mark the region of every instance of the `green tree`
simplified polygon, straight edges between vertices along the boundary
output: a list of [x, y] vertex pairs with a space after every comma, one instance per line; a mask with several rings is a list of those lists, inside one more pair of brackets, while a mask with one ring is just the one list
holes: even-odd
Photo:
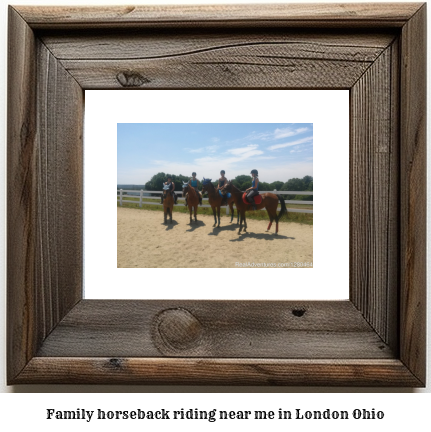
[[182, 191], [183, 188], [182, 187], [183, 182], [188, 182], [189, 178], [190, 177], [185, 176], [180, 174], [181, 175], [172, 175], [172, 179], [175, 184], [175, 191]]
[[266, 182], [260, 182], [259, 180], [259, 185], [258, 187], [260, 191], [270, 191], [272, 190], [270, 184]]
[[242, 191], [244, 191], [252, 186], [252, 181], [250, 179], [245, 181], [240, 184], [239, 189]]
[[[281, 186], [281, 191], [302, 191], [306, 188], [304, 188], [304, 184], [302, 180], [298, 178], [293, 178], [284, 183], [282, 187]], [[295, 195], [287, 195], [284, 197], [288, 200], [290, 200], [295, 199]]]
[[303, 180], [298, 178], [293, 178], [284, 183], [284, 184], [281, 189], [283, 191], [301, 191], [305, 190], [305, 186]]
[[275, 189], [279, 191], [283, 185], [284, 183], [281, 181], [277, 181], [270, 183], [270, 186], [268, 190], [275, 190]]
[[[307, 191], [313, 191], [313, 181], [312, 179], [307, 188]], [[309, 195], [308, 197], [307, 195], [307, 200], [312, 201], [313, 201], [313, 195]]]
[[311, 185], [313, 181], [313, 177], [308, 175], [306, 176], [304, 176], [302, 180], [304, 184], [304, 190], [309, 190], [309, 186], [311, 182]]
[[246, 188], [251, 186], [251, 177], [248, 175], [237, 175], [232, 181], [232, 182], [237, 188], [241, 189], [243, 185], [250, 184], [250, 186], [246, 186]]

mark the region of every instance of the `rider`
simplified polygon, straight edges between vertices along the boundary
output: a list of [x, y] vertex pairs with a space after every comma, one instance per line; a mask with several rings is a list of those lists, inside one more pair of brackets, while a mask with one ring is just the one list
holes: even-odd
[[252, 178], [253, 176], [252, 187], [247, 189], [246, 188], [247, 198], [247, 199], [250, 203], [252, 205], [252, 209], [256, 211], [256, 206], [253, 197], [259, 194], [258, 189], [259, 182], [258, 175], [258, 171], [254, 168], [251, 172]]
[[[162, 184], [170, 186], [169, 192], [171, 193], [174, 199], [174, 203], [177, 204], [177, 196], [174, 191], [175, 191], [175, 184], [172, 180], [172, 178], [169, 174], [167, 177], [167, 181], [164, 183]], [[163, 204], [164, 196], [163, 192], [162, 194], [161, 199], [161, 204]]]
[[225, 176], [225, 171], [223, 170], [221, 170], [220, 174], [221, 176], [218, 182], [218, 190], [219, 194], [221, 194], [223, 199], [221, 204], [224, 206], [228, 206], [227, 201], [228, 199], [227, 194], [222, 192], [221, 190], [223, 186], [227, 183], [227, 179]]
[[[191, 177], [188, 183], [188, 184], [192, 186], [195, 190], [198, 195], [199, 199], [199, 204], [202, 205], [202, 195], [200, 191], [199, 192], [198, 187], [200, 183], [198, 179], [196, 177], [196, 172], [193, 172], [192, 175], [192, 179]], [[186, 196], [185, 205], [186, 207], [187, 205], [187, 198]]]

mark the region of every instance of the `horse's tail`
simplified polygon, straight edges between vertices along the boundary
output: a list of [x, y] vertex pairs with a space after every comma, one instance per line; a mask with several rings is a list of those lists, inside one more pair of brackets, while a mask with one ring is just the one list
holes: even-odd
[[284, 197], [281, 195], [275, 195], [277, 196], [279, 200], [281, 205], [281, 209], [279, 214], [276, 220], [277, 223], [279, 221], [282, 216], [288, 213], [285, 203]]

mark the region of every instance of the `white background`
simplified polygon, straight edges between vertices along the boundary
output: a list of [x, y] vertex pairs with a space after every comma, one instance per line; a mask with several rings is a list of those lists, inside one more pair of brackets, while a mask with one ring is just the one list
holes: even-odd
[[[22, 394], [0, 394], [0, 425], [5, 431], [22, 428], [34, 429], [74, 431], [81, 426], [95, 430], [118, 430], [118, 425], [127, 426], [128, 430], [141, 430], [159, 425], [137, 423], [133, 426], [128, 423], [91, 424], [72, 422], [48, 423], [45, 419], [45, 409], [53, 407], [59, 409], [93, 408], [118, 409], [155, 408], [163, 406], [169, 409], [194, 407], [228, 409], [239, 409], [250, 406], [276, 410], [281, 407], [290, 407], [308, 409], [344, 409], [347, 405], [352, 407], [384, 409], [386, 414], [384, 423], [369, 421], [348, 422], [349, 430], [390, 430], [394, 431], [407, 430], [412, 427], [424, 429], [429, 423], [429, 408], [431, 401], [431, 375], [428, 367], [428, 387], [424, 390], [401, 389], [321, 388], [223, 387], [219, 388], [209, 387], [99, 386], [56, 385], [40, 385], [7, 387], [5, 383], [5, 247], [0, 251], [2, 255], [0, 271], [2, 283], [1, 288], [0, 307], [2, 312], [0, 354], [1, 374], [0, 391], [18, 393]], [[5, 146], [6, 98], [6, 55], [7, 9], [6, 3], [2, 3], [1, 10], [1, 79], [3, 84], [0, 88], [2, 104], [0, 106], [0, 127], [2, 131], [1, 146]], [[49, 1], [15, 0], [13, 4], [97, 4], [101, 5], [120, 3], [119, 1], [85, 1], [61, 0]], [[316, 426], [346, 431], [345, 423], [311, 421], [301, 425], [304, 431], [316, 430]], [[257, 428], [261, 429], [268, 426], [275, 430], [288, 430], [290, 425], [298, 426], [298, 423], [276, 424], [253, 422], [239, 427]], [[2, 187], [0, 203], [3, 222], [0, 232], [1, 241], [5, 244], [4, 216], [5, 212], [5, 189]], [[201, 430], [206, 427], [217, 428], [221, 423], [210, 426], [200, 422], [195, 424], [188, 422], [182, 428]], [[112, 394], [92, 395], [91, 392], [126, 392], [118, 397]], [[431, 328], [428, 322], [428, 360], [431, 356], [429, 352]], [[0, 152], [0, 165], [5, 168], [5, 154]], [[238, 429], [238, 422], [232, 422], [227, 429]], [[183, 0], [183, 3], [209, 3], [204, 0], [196, 2]], [[39, 395], [23, 394], [27, 392], [36, 392], [45, 393]], [[148, 3], [173, 3], [154, 0]], [[310, 395], [291, 394], [304, 391]], [[428, 394], [416, 395], [408, 395], [413, 392]], [[430, 300], [428, 298], [428, 311], [431, 310]], [[135, 5], [146, 2], [135, 0]], [[221, 3], [216, 0], [212, 0], [210, 3]], [[248, 0], [243, 3], [250, 3], [254, 0]], [[360, 394], [367, 391], [373, 394]], [[218, 394], [213, 392], [222, 392], [226, 394]], [[238, 394], [233, 392], [246, 392]], [[390, 392], [398, 394], [386, 394]]]
[[[252, 90], [218, 91], [211, 90], [167, 91], [85, 91], [85, 197], [85, 298], [126, 299], [258, 299], [321, 300], [348, 299], [349, 293], [349, 92], [345, 90], [337, 91], [310, 91]], [[299, 268], [253, 269], [254, 286], [245, 288], [241, 282], [250, 269], [242, 268], [218, 269], [218, 279], [208, 279], [206, 269], [164, 269], [164, 277], [171, 277], [175, 284], [160, 284], [159, 279], [160, 269], [117, 269], [117, 207], [114, 197], [117, 179], [117, 123], [140, 123], [145, 122], [153, 123], [313, 123], [313, 173], [314, 183], [313, 268]], [[334, 191], [335, 203], [328, 201], [328, 191]], [[267, 284], [268, 272], [274, 277], [274, 283]], [[190, 285], [190, 271], [198, 282]], [[287, 227], [282, 224], [283, 234], [289, 235]], [[262, 230], [266, 230], [266, 223], [262, 221]], [[143, 168], [149, 163], [142, 160]], [[149, 279], [155, 283], [148, 284]]]

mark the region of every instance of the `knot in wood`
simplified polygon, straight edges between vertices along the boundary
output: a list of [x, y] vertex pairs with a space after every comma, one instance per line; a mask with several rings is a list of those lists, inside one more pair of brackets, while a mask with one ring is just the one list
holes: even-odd
[[139, 87], [146, 83], [150, 83], [150, 80], [146, 78], [139, 73], [138, 72], [126, 71], [127, 72], [122, 72], [118, 73], [116, 77], [118, 82], [124, 87]]
[[161, 312], [156, 319], [156, 330], [165, 344], [171, 348], [178, 350], [189, 349], [199, 344], [203, 331], [201, 323], [188, 311], [186, 309], [178, 308], [176, 309], [168, 309]]
[[293, 309], [292, 312], [293, 315], [297, 317], [301, 317], [305, 314], [306, 310], [304, 309]]

